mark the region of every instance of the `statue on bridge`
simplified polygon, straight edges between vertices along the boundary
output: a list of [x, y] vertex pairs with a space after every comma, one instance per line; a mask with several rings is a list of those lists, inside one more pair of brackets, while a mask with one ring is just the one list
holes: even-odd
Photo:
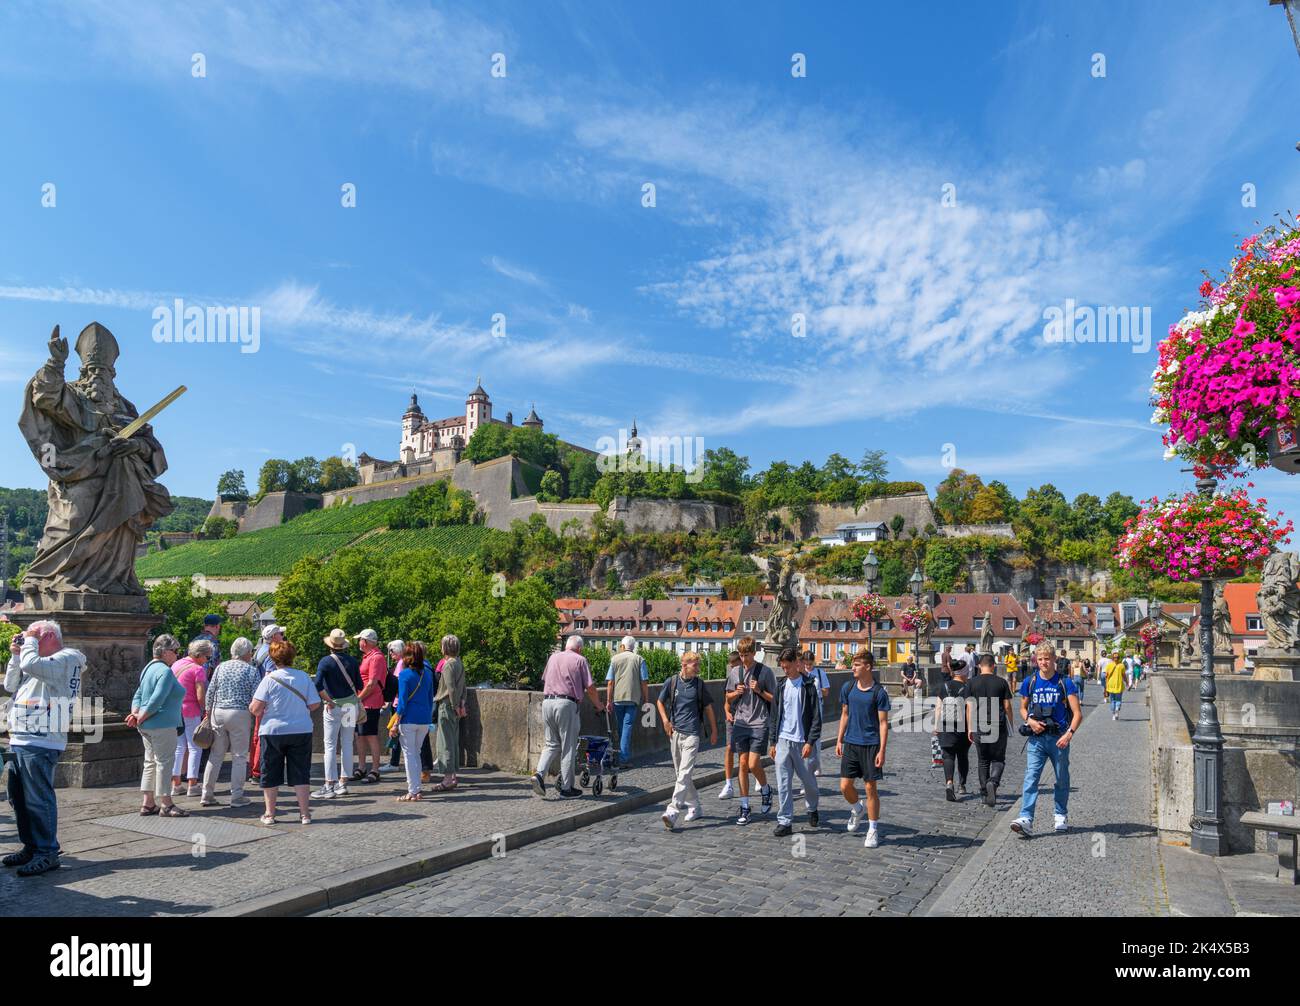
[[992, 618], [990, 610], [986, 610], [983, 616], [983, 620], [979, 645], [979, 651], [981, 654], [993, 652], [994, 640], [994, 632], [992, 626]]
[[1269, 648], [1278, 652], [1300, 653], [1300, 589], [1296, 585], [1300, 577], [1300, 556], [1292, 552], [1274, 551], [1266, 561], [1263, 569], [1261, 586], [1258, 593], [1258, 605]]
[[786, 646], [798, 646], [797, 604], [793, 587], [794, 570], [779, 557], [773, 556], [768, 561], [768, 584], [774, 596], [774, 606], [768, 620], [765, 648], [780, 653]]
[[37, 461], [49, 478], [49, 512], [43, 536], [22, 582], [29, 608], [37, 610], [148, 611], [147, 600], [134, 572], [136, 547], [152, 523], [174, 510], [168, 490], [155, 480], [168, 468], [163, 449], [147, 424], [139, 425], [137, 409], [117, 392], [114, 382], [118, 345], [110, 330], [94, 321], [75, 340], [81, 361], [80, 376], [73, 382], [65, 382], [64, 371], [69, 347], [56, 326], [48, 343], [49, 359], [26, 385], [19, 427]]

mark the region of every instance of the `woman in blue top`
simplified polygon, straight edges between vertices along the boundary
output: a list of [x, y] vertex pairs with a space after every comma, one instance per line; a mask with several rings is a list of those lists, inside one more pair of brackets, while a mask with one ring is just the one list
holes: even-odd
[[424, 645], [417, 641], [407, 645], [404, 666], [398, 677], [398, 692], [395, 709], [397, 720], [389, 735], [400, 738], [408, 788], [408, 792], [397, 799], [403, 803], [422, 800], [421, 788], [420, 750], [428, 735], [433, 713], [434, 684], [432, 671], [426, 659]]
[[144, 747], [144, 765], [141, 784], [143, 803], [140, 816], [187, 817], [188, 813], [174, 805], [170, 792], [172, 766], [177, 746], [177, 731], [183, 724], [181, 708], [186, 689], [171, 672], [170, 667], [180, 656], [181, 646], [176, 637], [163, 633], [155, 639], [152, 650], [154, 659], [143, 670], [132, 703], [132, 710], [125, 722], [140, 732]]

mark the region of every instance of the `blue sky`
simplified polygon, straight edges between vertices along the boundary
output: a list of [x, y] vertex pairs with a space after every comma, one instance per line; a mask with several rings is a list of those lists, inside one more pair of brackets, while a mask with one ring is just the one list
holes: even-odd
[[[413, 387], [430, 417], [457, 414], [479, 374], [499, 416], [536, 406], [549, 431], [590, 446], [637, 419], [641, 434], [696, 437], [766, 463], [887, 449], [893, 477], [938, 483], [946, 459], [1021, 491], [1050, 480], [1065, 492], [1160, 494], [1189, 484], [1163, 453], [1147, 399], [1154, 354], [1127, 344], [1048, 344], [1043, 310], [1056, 304], [1150, 308], [1153, 342], [1195, 302], [1201, 268], [1221, 269], [1235, 239], [1300, 202], [1299, 61], [1280, 8], [1252, 2], [935, 5], [717, 3], [136, 5], [124, 2], [5, 5], [0, 21], [0, 394], [16, 404], [56, 322], [71, 337], [93, 319], [110, 326], [122, 345], [118, 387], [142, 409], [182, 382], [191, 390], [154, 424], [169, 453], [172, 492], [210, 496], [221, 470], [243, 467], [252, 481], [264, 459], [355, 450], [395, 458], [401, 412]], [[260, 348], [154, 342], [152, 309], [172, 301], [262, 309]], [[0, 430], [5, 485], [44, 486], [44, 479], [12, 422]], [[1300, 489], [1273, 472], [1255, 480], [1270, 501], [1300, 511]], [[792, 54], [806, 55], [807, 76], [791, 76]], [[343, 184], [356, 185], [356, 208], [341, 206]], [[492, 76], [493, 53], [505, 54], [506, 76]], [[56, 206], [41, 206], [44, 184], [55, 184]], [[193, 53], [206, 59], [206, 78], [192, 76]], [[805, 337], [791, 335], [792, 315], [806, 317]], [[655, 184], [656, 206], [642, 206], [644, 183]], [[506, 316], [506, 337], [491, 334], [494, 314]]]

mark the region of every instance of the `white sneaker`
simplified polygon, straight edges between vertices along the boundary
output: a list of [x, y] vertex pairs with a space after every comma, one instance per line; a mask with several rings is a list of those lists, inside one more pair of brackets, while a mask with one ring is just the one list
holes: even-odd
[[336, 786], [334, 792], [336, 796], [345, 796], [350, 794], [345, 782], [341, 781]]
[[693, 806], [687, 810], [684, 821], [688, 823], [699, 819], [703, 810], [698, 806]]
[[1011, 830], [1024, 838], [1029, 838], [1032, 834], [1032, 822], [1028, 817], [1020, 816], [1011, 825]]
[[674, 829], [678, 815], [678, 811], [675, 807], [669, 806], [662, 815], [662, 820], [666, 828], [670, 831]]
[[851, 808], [848, 822], [845, 829], [849, 832], [855, 832], [859, 829], [865, 809], [860, 811], [856, 805]]
[[312, 798], [317, 799], [328, 799], [332, 798], [336, 795], [334, 787], [327, 782], [311, 794]]
[[870, 828], [867, 835], [864, 843], [864, 847], [869, 848], [875, 848], [879, 846], [879, 839], [878, 830], [874, 828]]
[[721, 800], [730, 799], [735, 796], [735, 789], [732, 780], [726, 780], [723, 787], [720, 791], [717, 798]]
[[230, 800], [230, 807], [235, 808], [247, 807], [251, 802], [249, 798], [239, 795], [241, 796], [232, 796]]
[[1068, 825], [1067, 818], [1065, 815], [1057, 814], [1054, 817], [1054, 830], [1057, 832], [1064, 832], [1068, 830]]
[[187, 787], [185, 795], [189, 797], [201, 796], [201, 786], [197, 784], [193, 784]]
[[393, 765], [388, 763], [381, 765], [380, 772], [383, 774], [402, 771], [404, 767], [397, 765]]

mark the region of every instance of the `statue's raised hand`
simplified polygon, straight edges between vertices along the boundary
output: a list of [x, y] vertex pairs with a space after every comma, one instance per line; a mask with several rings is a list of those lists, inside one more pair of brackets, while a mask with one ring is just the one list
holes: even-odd
[[67, 360], [69, 353], [69, 345], [67, 339], [60, 337], [60, 329], [57, 324], [54, 328], [48, 344], [50, 359], [61, 368]]

